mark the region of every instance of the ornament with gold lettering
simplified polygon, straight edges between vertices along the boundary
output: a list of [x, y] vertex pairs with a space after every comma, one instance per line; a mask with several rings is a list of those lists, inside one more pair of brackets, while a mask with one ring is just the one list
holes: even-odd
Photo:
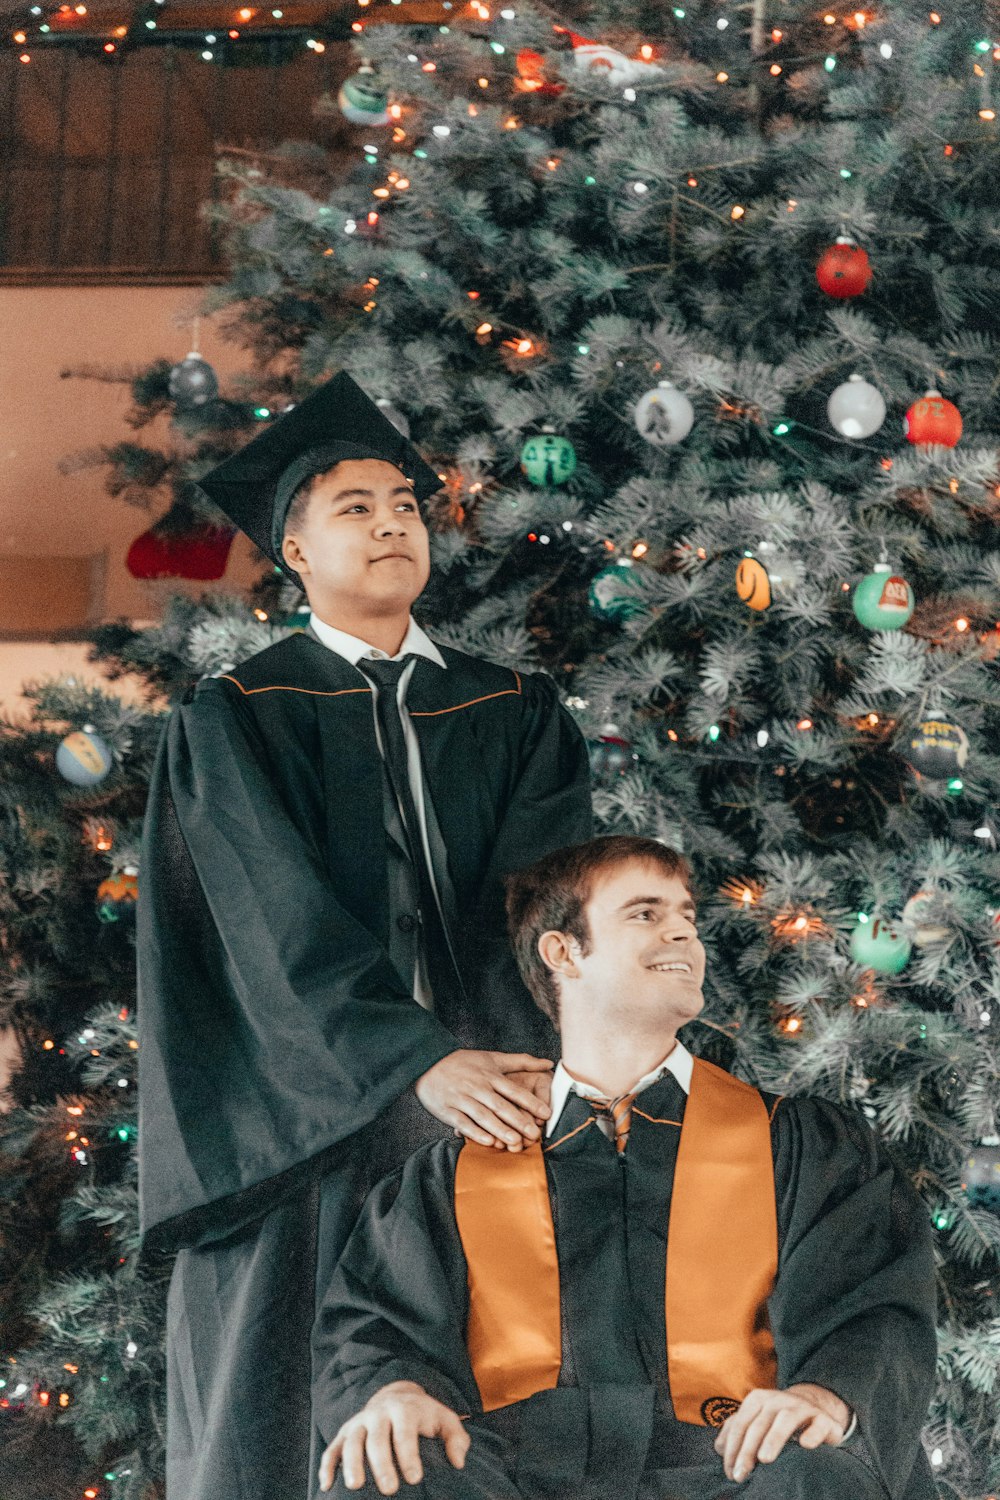
[[901, 748], [904, 757], [915, 772], [930, 779], [943, 780], [958, 776], [967, 763], [970, 747], [968, 736], [961, 726], [943, 718], [929, 718], [918, 723], [904, 740]]
[[913, 589], [902, 576], [893, 572], [887, 561], [875, 565], [874, 570], [861, 580], [855, 589], [852, 601], [853, 611], [859, 622], [870, 630], [894, 630], [902, 628], [911, 618], [915, 605]]

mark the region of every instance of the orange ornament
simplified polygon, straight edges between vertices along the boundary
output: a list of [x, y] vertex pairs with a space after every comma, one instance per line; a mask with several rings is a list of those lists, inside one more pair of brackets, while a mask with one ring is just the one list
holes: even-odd
[[919, 445], [934, 444], [947, 447], [954, 447], [960, 439], [963, 428], [962, 417], [957, 407], [935, 390], [929, 390], [924, 396], [911, 405], [904, 419], [904, 432], [910, 443]]
[[872, 271], [867, 252], [847, 236], [842, 236], [824, 252], [817, 266], [816, 275], [818, 283], [824, 292], [835, 298], [844, 299], [861, 295], [868, 287], [872, 278]]
[[122, 872], [112, 875], [100, 884], [97, 891], [97, 913], [100, 920], [105, 923], [112, 923], [133, 914], [138, 895], [138, 877], [134, 869], [129, 868]]

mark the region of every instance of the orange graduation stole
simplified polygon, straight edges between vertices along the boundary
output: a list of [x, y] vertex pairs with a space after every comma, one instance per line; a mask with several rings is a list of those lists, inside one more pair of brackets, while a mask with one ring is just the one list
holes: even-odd
[[[776, 1358], [765, 1307], [777, 1272], [777, 1223], [769, 1118], [760, 1093], [711, 1064], [697, 1058], [684, 1115], [670, 1207], [665, 1302], [669, 1386], [675, 1414], [684, 1423], [719, 1426], [752, 1388], [776, 1385]], [[467, 1344], [484, 1410], [489, 1411], [556, 1386], [561, 1365], [559, 1266], [542, 1147], [538, 1144], [512, 1155], [466, 1142], [458, 1155], [455, 1184], [456, 1220], [468, 1267], [469, 1301]]]

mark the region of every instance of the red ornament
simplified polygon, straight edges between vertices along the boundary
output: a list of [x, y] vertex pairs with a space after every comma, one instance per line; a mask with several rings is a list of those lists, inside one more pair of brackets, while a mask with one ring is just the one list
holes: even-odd
[[957, 407], [934, 390], [929, 390], [924, 396], [911, 405], [904, 419], [904, 432], [911, 444], [934, 444], [947, 447], [954, 447], [961, 437], [963, 425], [961, 415]]
[[824, 292], [835, 298], [844, 299], [860, 295], [866, 290], [872, 280], [872, 272], [867, 252], [849, 238], [842, 236], [825, 251], [816, 268], [817, 281]]
[[546, 60], [542, 54], [530, 48], [523, 48], [516, 55], [516, 66], [518, 77], [516, 88], [521, 92], [532, 92], [550, 96], [560, 95], [565, 89], [565, 84], [548, 79], [545, 72]]
[[177, 577], [203, 581], [216, 580], [223, 577], [235, 529], [192, 519], [186, 529], [180, 529], [175, 513], [172, 523], [166, 527], [164, 517], [133, 541], [126, 556], [126, 565], [130, 573], [138, 579]]

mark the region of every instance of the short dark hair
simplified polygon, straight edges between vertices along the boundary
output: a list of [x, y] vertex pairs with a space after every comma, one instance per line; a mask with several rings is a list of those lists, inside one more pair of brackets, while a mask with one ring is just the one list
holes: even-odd
[[538, 952], [538, 940], [545, 931], [559, 931], [575, 939], [584, 954], [590, 952], [590, 934], [585, 911], [597, 876], [618, 865], [636, 860], [658, 865], [667, 876], [677, 876], [689, 891], [693, 891], [690, 864], [682, 854], [652, 838], [632, 835], [607, 835], [553, 851], [526, 868], [506, 876], [506, 908], [509, 934], [521, 976], [540, 1010], [558, 1027], [559, 992], [556, 980]]
[[339, 461], [328, 469], [306, 477], [295, 491], [286, 513], [283, 529], [283, 540], [290, 532], [297, 531], [305, 522], [312, 495], [318, 481], [333, 472], [339, 465]]

